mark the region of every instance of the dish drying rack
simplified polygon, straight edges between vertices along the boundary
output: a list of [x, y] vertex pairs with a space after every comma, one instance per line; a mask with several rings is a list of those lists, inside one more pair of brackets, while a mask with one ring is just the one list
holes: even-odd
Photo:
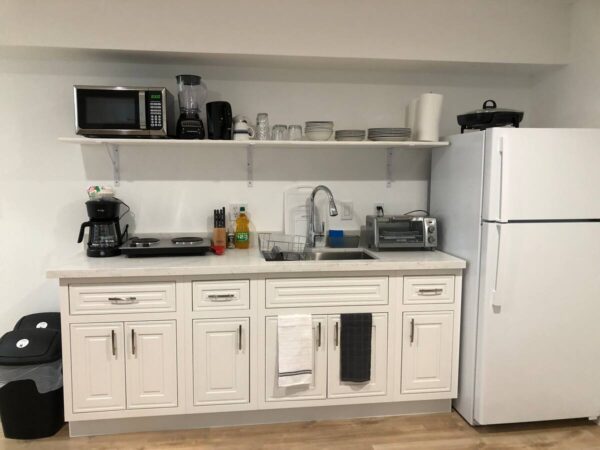
[[306, 242], [306, 236], [285, 234], [281, 233], [258, 233], [259, 241], [259, 248], [261, 252], [275, 253], [282, 252], [302, 252], [305, 250]]

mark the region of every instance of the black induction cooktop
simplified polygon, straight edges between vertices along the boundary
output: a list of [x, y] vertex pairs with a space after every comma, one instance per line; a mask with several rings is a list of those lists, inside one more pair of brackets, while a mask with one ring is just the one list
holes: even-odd
[[195, 234], [188, 234], [184, 233], [178, 234], [140, 234], [130, 237], [121, 247], [121, 253], [129, 257], [158, 256], [200, 255], [203, 255], [210, 250], [210, 238], [207, 236], [203, 236]]

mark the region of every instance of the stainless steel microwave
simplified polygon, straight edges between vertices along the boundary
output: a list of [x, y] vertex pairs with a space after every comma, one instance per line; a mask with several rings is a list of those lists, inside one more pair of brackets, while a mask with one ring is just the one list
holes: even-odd
[[405, 215], [401, 216], [367, 216], [366, 221], [366, 234], [369, 247], [376, 250], [412, 248], [413, 249], [429, 249], [433, 250], [438, 246], [437, 225], [436, 218]]
[[109, 86], [74, 86], [75, 126], [77, 134], [92, 137], [143, 137], [150, 138], [167, 137], [169, 133], [174, 134], [174, 126], [173, 97], [165, 87], [131, 87]]

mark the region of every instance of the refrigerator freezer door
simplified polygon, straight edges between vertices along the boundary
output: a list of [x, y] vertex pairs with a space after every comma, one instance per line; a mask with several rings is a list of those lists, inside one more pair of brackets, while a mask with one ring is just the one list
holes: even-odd
[[479, 424], [491, 424], [599, 416], [600, 412], [600, 326], [600, 223], [544, 223], [484, 224], [482, 232], [482, 266], [480, 291], [479, 332], [478, 336], [474, 417]]
[[483, 215], [484, 220], [504, 222], [518, 220], [552, 220], [600, 218], [600, 201], [589, 201], [600, 198], [600, 179], [597, 174], [600, 163], [600, 130], [574, 129], [524, 129], [496, 128], [486, 131]]

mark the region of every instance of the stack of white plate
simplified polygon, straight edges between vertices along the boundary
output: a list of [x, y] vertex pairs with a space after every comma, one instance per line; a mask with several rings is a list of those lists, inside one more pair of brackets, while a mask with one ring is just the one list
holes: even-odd
[[411, 133], [411, 128], [368, 128], [368, 139], [374, 141], [404, 141], [410, 139]]
[[314, 141], [329, 140], [333, 133], [334, 122], [330, 121], [309, 121], [305, 123], [305, 135], [307, 139]]
[[364, 141], [366, 134], [364, 130], [336, 130], [335, 135], [335, 141]]

